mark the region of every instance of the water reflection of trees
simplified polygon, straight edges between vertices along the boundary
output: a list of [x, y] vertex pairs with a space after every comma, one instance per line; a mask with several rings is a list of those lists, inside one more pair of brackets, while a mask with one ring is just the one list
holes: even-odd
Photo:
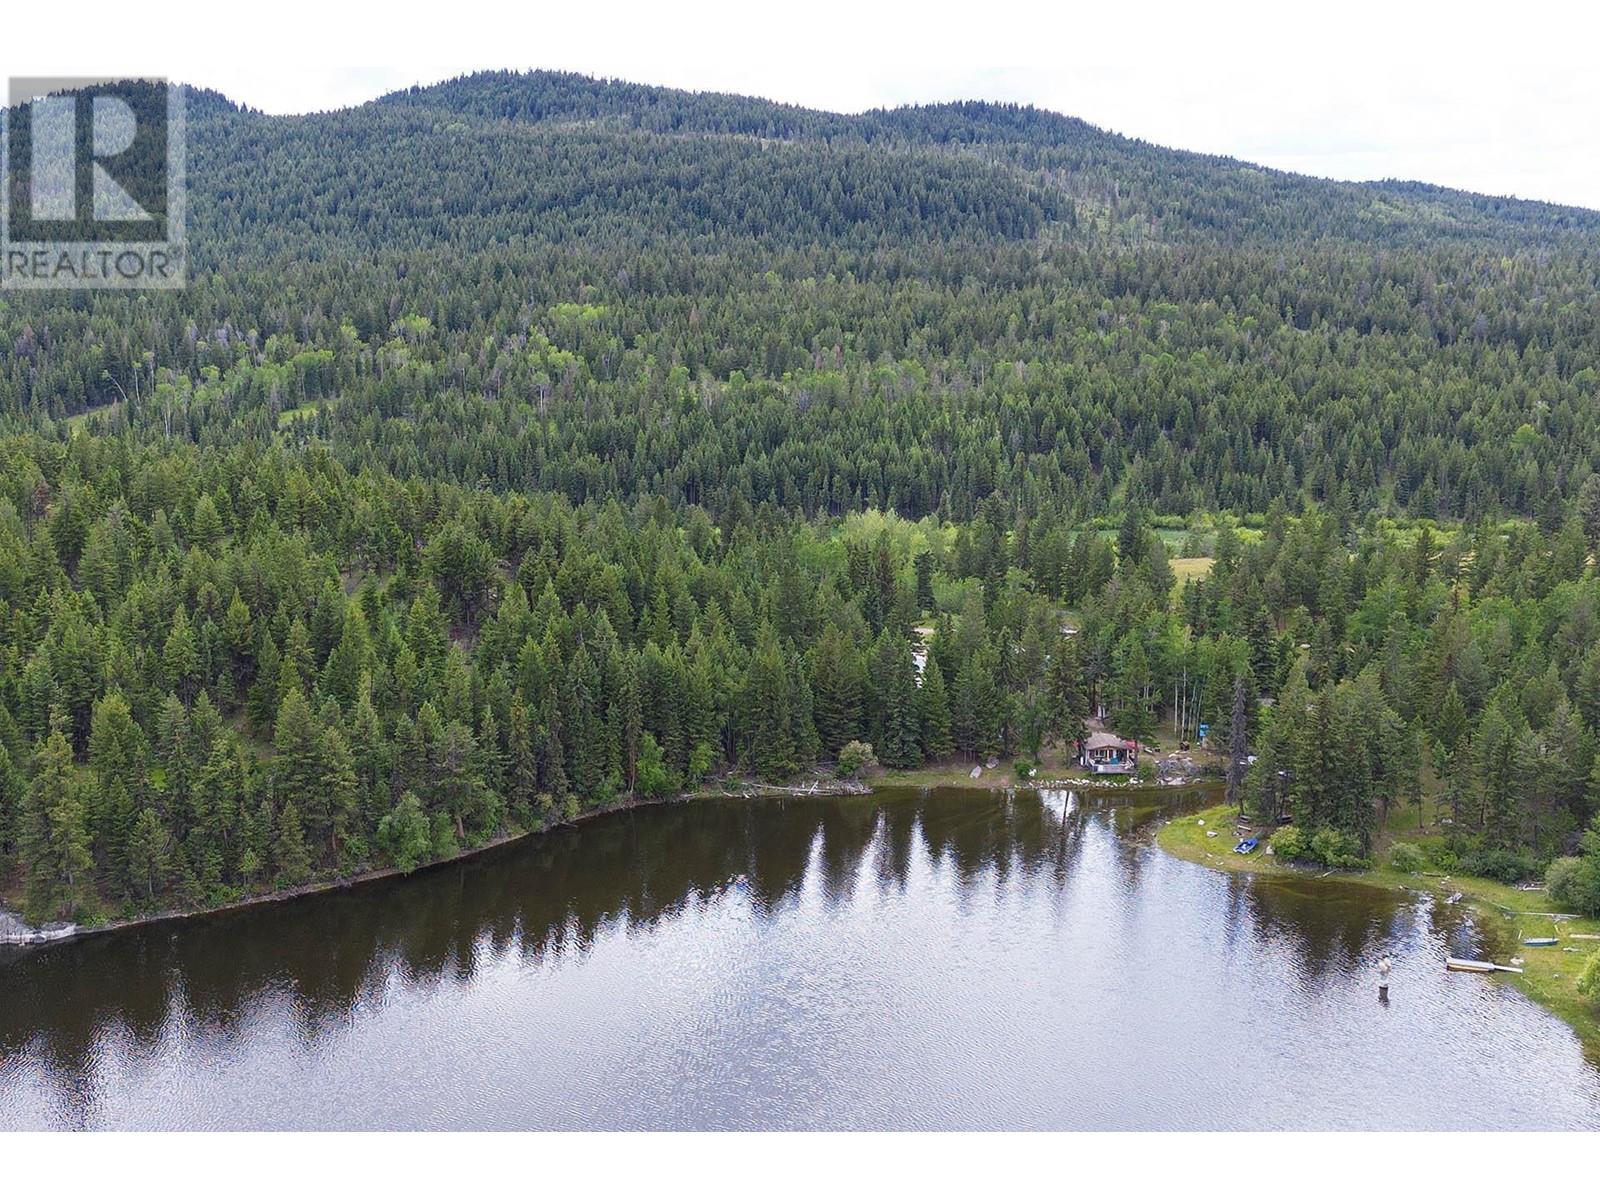
[[110, 1033], [134, 1047], [154, 1048], [177, 1015], [189, 1036], [226, 1037], [268, 1000], [282, 1000], [309, 1039], [341, 1025], [358, 1009], [381, 1005], [393, 980], [412, 990], [471, 979], [484, 965], [514, 956], [537, 963], [584, 953], [607, 926], [646, 927], [737, 886], [758, 910], [772, 911], [794, 902], [813, 881], [825, 904], [847, 904], [864, 878], [883, 888], [902, 889], [919, 858], [949, 867], [961, 888], [1062, 862], [1071, 840], [1060, 818], [1029, 793], [1015, 799], [933, 792], [862, 798], [708, 802], [618, 814], [405, 879], [173, 924], [115, 933], [12, 957], [0, 967], [0, 1055], [34, 1054], [64, 1078], [88, 1067], [100, 1038]]
[[[469, 981], [495, 963], [552, 965], [586, 954], [606, 930], [647, 928], [734, 895], [763, 915], [803, 904], [849, 906], [862, 888], [904, 892], [914, 871], [938, 871], [956, 890], [959, 904], [1018, 885], [1061, 887], [1072, 875], [1087, 844], [1117, 871], [1122, 895], [1133, 896], [1154, 862], [1140, 834], [1158, 811], [1149, 799], [1023, 792], [1011, 796], [933, 791], [883, 794], [877, 797], [705, 802], [617, 814], [402, 880], [172, 925], [118, 933], [23, 955], [0, 967], [0, 1056], [27, 1055], [75, 1105], [91, 1102], [99, 1044], [106, 1037], [133, 1054], [156, 1051], [175, 1020], [203, 1058], [246, 1039], [252, 1017], [286, 1021], [308, 1046], [392, 999], [395, 989], [416, 994]], [[1289, 956], [1307, 979], [1339, 970], [1394, 933], [1405, 918], [1407, 900], [1371, 889], [1331, 890], [1313, 881], [1232, 879], [1227, 880], [1225, 920]]]
[[1289, 961], [1301, 979], [1309, 984], [1346, 973], [1351, 967], [1376, 958], [1405, 941], [1414, 924], [1412, 900], [1404, 893], [1351, 882], [1310, 878], [1228, 876], [1228, 906], [1230, 932], [1248, 927], [1258, 944], [1270, 946], [1273, 953]]

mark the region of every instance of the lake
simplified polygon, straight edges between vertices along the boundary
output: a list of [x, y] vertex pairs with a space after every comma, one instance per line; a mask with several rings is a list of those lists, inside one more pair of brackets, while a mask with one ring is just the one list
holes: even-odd
[[[841, 797], [710, 800], [620, 812], [402, 879], [205, 918], [128, 930], [0, 957], [0, 1128], [945, 1129], [1600, 1129], [1600, 1057], [1563, 1024], [1499, 979], [1446, 973], [1443, 956], [1514, 953], [1457, 906], [1335, 879], [1233, 877], [1168, 857], [1149, 843], [1163, 815], [1206, 802], [1203, 792], [933, 791]], [[1374, 963], [1392, 956], [1391, 1003], [1379, 1004]]]

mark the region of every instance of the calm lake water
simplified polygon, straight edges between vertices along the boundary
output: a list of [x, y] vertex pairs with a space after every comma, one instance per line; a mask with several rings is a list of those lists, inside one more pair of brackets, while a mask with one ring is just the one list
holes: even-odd
[[[1310, 1128], [1600, 1128], [1600, 1059], [1563, 1024], [1499, 981], [1443, 971], [1445, 953], [1504, 953], [1457, 908], [1335, 880], [1248, 881], [1174, 860], [1148, 845], [1163, 812], [1200, 802], [1200, 795], [934, 792], [837, 798], [704, 802], [616, 814], [423, 875], [225, 916], [120, 933], [0, 958], [0, 1128], [886, 1128], [1167, 1129]], [[1385, 952], [1395, 959], [1390, 1005], [1378, 1004], [1373, 963]]]

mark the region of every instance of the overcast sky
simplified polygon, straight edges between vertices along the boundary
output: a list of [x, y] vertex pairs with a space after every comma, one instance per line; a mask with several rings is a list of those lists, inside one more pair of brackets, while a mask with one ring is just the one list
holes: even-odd
[[388, 90], [486, 68], [555, 68], [703, 90], [733, 91], [844, 112], [909, 102], [973, 98], [1028, 102], [1153, 142], [1344, 179], [1396, 177], [1600, 208], [1600, 5], [1527, 0], [1514, 4], [1373, 2], [1094, 3], [872, 3], [862, 0], [778, 4], [747, 0], [496, 4], [475, 0], [347, 11], [329, 0], [281, 0], [248, 8], [184, 0], [143, 7], [76, 2], [65, 6], [26, 4], [8, 12], [0, 68], [7, 75], [144, 73], [203, 84], [269, 112], [303, 112], [364, 102]]

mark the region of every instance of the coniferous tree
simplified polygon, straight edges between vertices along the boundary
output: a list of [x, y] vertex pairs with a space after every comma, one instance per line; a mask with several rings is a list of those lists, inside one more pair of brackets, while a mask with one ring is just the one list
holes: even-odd
[[92, 720], [88, 761], [95, 787], [87, 816], [88, 829], [112, 890], [131, 895], [135, 881], [125, 857], [137, 815], [146, 798], [148, 768], [145, 735], [133, 719], [130, 707], [120, 692], [112, 692], [97, 702]]
[[323, 768], [319, 752], [320, 730], [309, 705], [298, 688], [293, 688], [284, 697], [274, 724], [272, 771], [274, 797], [280, 811], [289, 804], [294, 804], [297, 824], [305, 816], [311, 841], [326, 844], [334, 821], [327, 796], [322, 792]]
[[1234, 678], [1229, 737], [1229, 757], [1225, 774], [1225, 803], [1243, 812], [1244, 785], [1245, 775], [1248, 769], [1247, 716], [1247, 704], [1246, 687], [1243, 675]]
[[862, 713], [864, 677], [858, 658], [839, 626], [830, 622], [824, 629], [812, 655], [812, 691], [817, 731], [823, 750], [835, 756], [843, 745], [862, 736]]
[[312, 865], [311, 851], [304, 833], [297, 805], [291, 798], [281, 808], [276, 818], [272, 853], [279, 884], [286, 887], [293, 887], [305, 883], [311, 875]]
[[902, 638], [896, 638], [899, 647], [893, 658], [887, 690], [884, 736], [876, 752], [878, 760], [885, 766], [893, 768], [911, 768], [922, 764], [922, 753], [914, 661], [909, 644]]
[[508, 803], [512, 820], [523, 829], [533, 828], [536, 817], [535, 805], [538, 789], [538, 767], [534, 749], [527, 708], [519, 701], [512, 704], [508, 731], [509, 765]]
[[256, 653], [257, 669], [255, 680], [249, 691], [248, 715], [253, 726], [269, 736], [280, 705], [279, 696], [280, 654], [275, 640], [269, 632], [263, 631], [260, 637], [260, 644]]
[[985, 762], [1002, 752], [1003, 746], [1003, 718], [1000, 710], [998, 689], [995, 678], [995, 654], [985, 645], [958, 671], [954, 709], [954, 725], [957, 747]]
[[1081, 656], [1077, 636], [1059, 636], [1051, 652], [1046, 681], [1048, 722], [1050, 730], [1068, 747], [1074, 746], [1086, 736], [1086, 721], [1089, 709], [1087, 692], [1083, 677]]
[[1154, 722], [1150, 707], [1150, 698], [1152, 675], [1142, 641], [1137, 636], [1130, 636], [1121, 652], [1121, 661], [1113, 677], [1110, 717], [1118, 732], [1124, 737], [1143, 742], [1154, 732]]
[[325, 810], [328, 818], [325, 832], [329, 854], [346, 870], [355, 870], [366, 856], [367, 846], [360, 800], [360, 784], [353, 755], [342, 731], [335, 726], [323, 730], [318, 748], [317, 760], [321, 772], [318, 811]]
[[797, 769], [808, 770], [815, 766], [820, 752], [820, 741], [814, 724], [813, 699], [807, 674], [799, 657], [795, 656], [787, 665], [787, 676], [790, 686], [788, 708]]
[[21, 820], [23, 799], [26, 788], [22, 773], [18, 771], [4, 742], [0, 740], [0, 870], [15, 852], [19, 824]]
[[385, 812], [389, 798], [388, 787], [387, 745], [381, 719], [373, 702], [371, 681], [369, 675], [358, 688], [359, 695], [349, 716], [347, 738], [356, 776], [362, 826], [372, 830]]
[[951, 712], [943, 673], [937, 661], [930, 657], [925, 665], [921, 687], [918, 692], [918, 703], [922, 751], [925, 757], [935, 761], [947, 758], [954, 754], [956, 748], [952, 730]]
[[24, 801], [18, 847], [27, 866], [25, 905], [29, 918], [39, 922], [76, 914], [89, 899], [89, 876], [93, 866], [80, 788], [74, 782], [71, 745], [58, 725], [45, 740], [34, 757], [32, 781]]
[[766, 630], [751, 662], [745, 698], [746, 711], [750, 714], [750, 754], [755, 773], [769, 782], [782, 782], [797, 769], [793, 719], [789, 707], [791, 689], [782, 654], [771, 631]]
[[187, 613], [181, 606], [174, 616], [162, 653], [162, 662], [167, 686], [186, 700], [191, 699], [199, 684], [199, 657], [195, 636]]
[[236, 586], [231, 596], [221, 624], [221, 636], [228, 659], [228, 671], [233, 694], [238, 695], [248, 682], [256, 651], [256, 638], [250, 611]]
[[154, 900], [166, 868], [169, 834], [155, 809], [147, 807], [140, 812], [130, 836], [127, 854], [130, 876], [137, 884], [145, 900]]
[[344, 614], [342, 630], [339, 642], [330, 655], [321, 677], [321, 689], [325, 694], [333, 696], [343, 705], [353, 704], [360, 693], [362, 678], [370, 670], [371, 654], [365, 619], [358, 605], [348, 605]]
[[1468, 717], [1456, 683], [1452, 680], [1447, 687], [1434, 724], [1434, 743], [1440, 753], [1440, 765], [1451, 761], [1467, 736]]
[[1515, 843], [1517, 835], [1517, 817], [1515, 801], [1519, 781], [1526, 768], [1522, 729], [1515, 715], [1507, 713], [1508, 704], [1496, 699], [1485, 710], [1475, 741], [1480, 798], [1479, 821], [1487, 845], [1494, 849], [1510, 849]]
[[176, 694], [169, 694], [162, 703], [157, 722], [156, 756], [163, 772], [165, 785], [162, 795], [162, 809], [167, 820], [180, 830], [185, 830], [192, 819], [196, 799], [193, 788], [194, 757], [189, 713]]

